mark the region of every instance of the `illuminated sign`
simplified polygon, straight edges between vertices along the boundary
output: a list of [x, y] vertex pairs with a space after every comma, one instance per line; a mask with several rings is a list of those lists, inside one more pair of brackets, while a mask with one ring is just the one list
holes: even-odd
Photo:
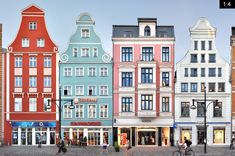
[[101, 122], [71, 122], [71, 126], [101, 126]]
[[56, 122], [11, 122], [12, 127], [56, 127]]
[[80, 98], [79, 101], [82, 102], [97, 102], [97, 99], [95, 98]]

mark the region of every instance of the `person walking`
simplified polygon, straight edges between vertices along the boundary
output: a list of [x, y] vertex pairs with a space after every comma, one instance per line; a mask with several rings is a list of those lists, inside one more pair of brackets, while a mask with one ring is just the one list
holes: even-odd
[[67, 152], [67, 149], [66, 149], [64, 140], [60, 139], [60, 141], [58, 147], [59, 148], [57, 154], [61, 153], [62, 151], [63, 153], [63, 154]]

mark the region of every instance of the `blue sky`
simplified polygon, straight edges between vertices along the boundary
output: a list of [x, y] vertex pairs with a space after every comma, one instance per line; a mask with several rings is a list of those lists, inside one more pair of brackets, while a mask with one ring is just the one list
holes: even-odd
[[172, 0], [0, 0], [0, 21], [3, 25], [3, 47], [6, 48], [14, 39], [18, 31], [21, 19], [21, 10], [28, 6], [28, 5], [35, 4], [44, 9], [46, 13], [46, 22], [49, 33], [55, 43], [58, 45], [60, 52], [64, 52], [66, 50], [70, 36], [76, 31], [76, 19], [81, 12], [90, 12], [96, 23], [95, 30], [100, 37], [104, 48], [106, 52], [112, 52], [112, 43], [111, 39], [112, 33], [112, 25], [137, 25], [137, 18], [142, 17], [150, 17], [157, 18], [158, 25], [175, 25], [176, 46], [175, 57], [177, 63], [184, 55], [188, 51], [190, 41], [189, 32], [189, 27], [194, 25], [196, 21], [199, 17], [206, 17], [217, 30], [217, 34], [216, 45], [219, 52], [228, 62], [230, 58], [230, 44], [231, 26], [235, 26], [235, 9], [219, 9], [219, 0], [178, 0], [180, 1]]

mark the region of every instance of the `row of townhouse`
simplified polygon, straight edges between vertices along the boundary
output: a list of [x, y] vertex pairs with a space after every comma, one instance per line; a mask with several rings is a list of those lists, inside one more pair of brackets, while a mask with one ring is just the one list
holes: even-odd
[[[232, 29], [231, 46], [231, 67], [217, 52], [215, 44], [216, 29], [212, 26], [206, 18], [199, 18], [195, 25], [189, 29], [190, 33], [190, 47], [184, 58], [176, 64], [176, 72], [174, 67], [175, 49], [175, 39], [174, 26], [159, 25], [156, 18], [138, 18], [138, 25], [114, 25], [112, 34], [113, 48], [113, 58], [104, 51], [100, 39], [94, 30], [95, 22], [88, 13], [82, 13], [76, 20], [77, 27], [75, 33], [70, 37], [67, 50], [60, 53], [48, 34], [44, 17], [45, 12], [34, 4], [22, 10], [22, 18], [19, 30], [14, 40], [0, 57], [0, 66], [3, 77], [0, 81], [1, 92], [0, 99], [2, 105], [0, 111], [0, 138], [5, 144], [18, 145], [36, 145], [40, 143], [47, 145], [55, 145], [60, 136], [65, 140], [72, 140], [74, 144], [86, 136], [88, 145], [101, 145], [104, 140], [110, 144], [116, 142], [120, 145], [125, 145], [128, 139], [132, 146], [172, 146], [178, 140], [182, 141], [185, 136], [192, 141], [193, 145], [203, 144], [205, 133], [203, 127], [204, 118], [203, 100], [194, 101], [194, 99], [203, 99], [206, 93], [209, 100], [217, 102], [207, 102], [207, 144], [212, 145], [229, 145], [234, 130], [233, 126], [235, 115], [231, 97], [235, 97], [233, 90], [235, 68], [233, 63], [234, 58], [235, 29]], [[191, 109], [192, 105], [196, 106], [196, 110]]]

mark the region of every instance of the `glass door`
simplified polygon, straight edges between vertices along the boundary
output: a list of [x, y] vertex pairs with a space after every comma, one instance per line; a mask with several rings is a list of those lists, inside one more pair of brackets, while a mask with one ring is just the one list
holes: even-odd
[[27, 145], [32, 145], [32, 130], [33, 129], [29, 128], [27, 130], [27, 134], [26, 132], [27, 136]]
[[198, 134], [197, 132], [198, 136], [198, 144], [204, 144], [204, 134], [205, 136], [204, 129], [202, 128], [198, 128]]
[[21, 145], [26, 145], [26, 130], [27, 129], [23, 128], [21, 130]]

